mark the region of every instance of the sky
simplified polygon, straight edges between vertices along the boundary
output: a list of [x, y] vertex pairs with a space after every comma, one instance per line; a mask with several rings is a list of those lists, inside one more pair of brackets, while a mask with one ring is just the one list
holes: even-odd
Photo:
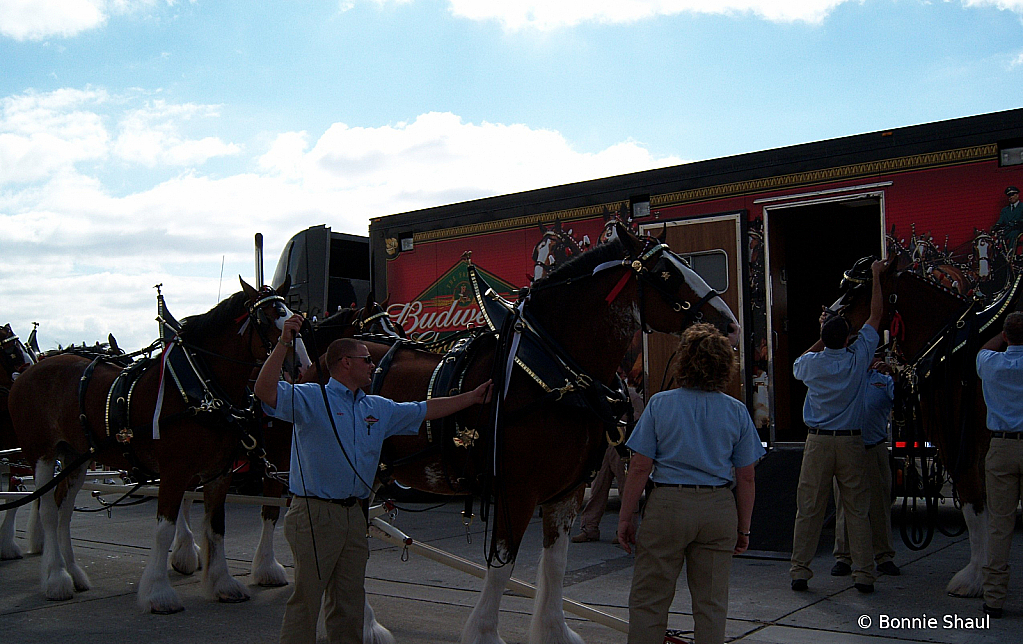
[[160, 283], [170, 309], [178, 318], [206, 311], [239, 288], [238, 276], [254, 283], [253, 236], [264, 234], [268, 278], [287, 239], [304, 228], [325, 223], [335, 231], [366, 235], [370, 218], [453, 202], [1023, 106], [1023, 0], [0, 0], [0, 318], [25, 340], [36, 321], [41, 348], [103, 340], [111, 331], [126, 350], [146, 346], [157, 336], [155, 286]]

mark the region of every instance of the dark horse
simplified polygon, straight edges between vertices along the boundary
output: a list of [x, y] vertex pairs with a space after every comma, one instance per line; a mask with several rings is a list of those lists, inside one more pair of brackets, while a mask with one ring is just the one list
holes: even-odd
[[[1000, 331], [1005, 315], [1017, 305], [1021, 289], [1018, 280], [992, 304], [982, 308], [979, 301], [965, 298], [955, 291], [909, 271], [899, 271], [894, 261], [882, 277], [882, 290], [885, 296], [885, 319], [891, 335], [887, 358], [900, 378], [896, 399], [896, 430], [904, 422], [913, 423], [917, 417], [925, 439], [936, 447], [938, 460], [951, 479], [970, 533], [971, 561], [948, 582], [947, 593], [957, 596], [979, 596], [982, 589], [982, 571], [987, 549], [984, 470], [984, 461], [990, 438], [986, 425], [986, 409], [976, 373], [975, 362], [977, 351], [984, 342]], [[846, 291], [832, 309], [842, 311], [855, 329], [868, 317], [870, 295], [868, 262], [861, 260], [842, 283]]]
[[[35, 362], [34, 358], [11, 328], [9, 323], [0, 328], [0, 451], [17, 449], [18, 445], [8, 410], [8, 394], [15, 378]], [[16, 508], [4, 513], [4, 520], [0, 527], [0, 560], [18, 559], [22, 557], [21, 547], [14, 541]], [[37, 535], [36, 530], [30, 529], [30, 535]], [[30, 552], [38, 552], [36, 548], [30, 547]], [[34, 528], [34, 521], [30, 521], [30, 526]], [[37, 544], [40, 550], [42, 544]]]
[[[474, 494], [492, 498], [488, 567], [483, 591], [463, 630], [462, 642], [498, 644], [498, 607], [524, 533], [537, 505], [543, 509], [543, 547], [529, 642], [579, 643], [583, 640], [567, 627], [562, 608], [562, 583], [567, 560], [568, 534], [582, 500], [585, 484], [606, 449], [607, 414], [599, 411], [616, 381], [616, 372], [635, 334], [643, 328], [676, 334], [695, 321], [711, 322], [737, 343], [740, 330], [733, 314], [712, 289], [674, 253], [655, 239], [638, 237], [620, 225], [611, 239], [564, 264], [529, 288], [520, 323], [533, 328], [539, 338], [531, 356], [524, 334], [518, 354], [500, 350], [510, 342], [512, 331], [481, 333], [478, 348], [467, 350], [464, 367], [442, 395], [471, 389], [494, 375], [500, 392], [504, 372], [510, 374], [505, 395], [484, 409], [477, 407], [458, 416], [459, 428], [436, 421], [424, 425], [417, 437], [393, 437], [385, 443], [382, 458], [400, 484], [429, 492], [453, 495]], [[400, 345], [388, 358], [389, 368], [378, 393], [398, 401], [422, 400], [432, 396], [430, 387], [446, 357]], [[379, 363], [392, 348], [385, 343], [366, 343]], [[544, 375], [545, 368], [562, 369], [563, 381]], [[495, 404], [499, 406], [495, 431], [489, 414]]]
[[[191, 483], [202, 482], [205, 508], [203, 562], [203, 587], [209, 595], [227, 603], [248, 599], [247, 589], [230, 575], [223, 549], [224, 504], [231, 465], [240, 452], [245, 424], [230, 422], [251, 407], [246, 387], [252, 368], [263, 360], [279, 335], [284, 320], [291, 315], [283, 300], [288, 284], [275, 292], [267, 287], [257, 290], [242, 282], [243, 289], [204, 314], [183, 319], [180, 333], [166, 344], [167, 364], [178, 364], [175, 378], [161, 367], [165, 361], [150, 358], [138, 363], [138, 376], [127, 394], [111, 396], [124, 414], [124, 424], [112, 427], [107, 418], [118, 416], [115, 408], [108, 409], [108, 396], [122, 371], [129, 373], [135, 366], [124, 369], [110, 361], [63, 354], [42, 361], [25, 371], [12, 385], [8, 405], [25, 459], [35, 464], [36, 485], [41, 487], [54, 478], [57, 460], [71, 473], [54, 490], [40, 498], [40, 515], [44, 536], [42, 567], [43, 590], [48, 599], [67, 599], [90, 586], [88, 578], [74, 560], [69, 529], [76, 493], [81, 489], [89, 460], [143, 473], [160, 474], [156, 533], [150, 558], [139, 585], [138, 604], [155, 613], [173, 613], [184, 609], [168, 580], [167, 560], [184, 491]], [[153, 421], [163, 385], [158, 438]], [[192, 391], [205, 382], [205, 388], [198, 401]], [[194, 380], [181, 365], [195, 364]]]

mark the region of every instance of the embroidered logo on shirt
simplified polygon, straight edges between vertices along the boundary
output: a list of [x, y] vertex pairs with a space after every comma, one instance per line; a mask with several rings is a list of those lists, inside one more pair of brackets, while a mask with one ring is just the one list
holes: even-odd
[[373, 425], [380, 420], [371, 415], [364, 418], [367, 428], [367, 434], [368, 436]]

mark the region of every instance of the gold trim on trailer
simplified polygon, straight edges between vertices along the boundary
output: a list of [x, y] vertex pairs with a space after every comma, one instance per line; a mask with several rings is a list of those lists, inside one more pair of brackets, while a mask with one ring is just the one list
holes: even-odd
[[565, 222], [589, 218], [598, 215], [617, 212], [624, 206], [628, 205], [628, 201], [620, 201], [610, 203], [558, 211], [554, 211], [506, 219], [495, 220], [481, 223], [414, 233], [413, 244], [446, 240], [492, 232], [520, 229], [539, 224], [553, 223], [556, 219]]
[[812, 171], [718, 185], [652, 196], [650, 202], [652, 208], [774, 190], [802, 185], [810, 185], [854, 178], [860, 176], [896, 173], [963, 163], [997, 159], [998, 150], [996, 143], [972, 147], [835, 167]]

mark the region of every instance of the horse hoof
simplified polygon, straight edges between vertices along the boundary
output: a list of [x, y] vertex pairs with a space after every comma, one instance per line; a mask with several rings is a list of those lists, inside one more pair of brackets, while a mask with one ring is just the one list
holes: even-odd
[[249, 600], [249, 596], [245, 595], [234, 595], [230, 596], [223, 596], [218, 598], [219, 603], [225, 603], [232, 604], [241, 603]]
[[275, 588], [287, 586], [290, 583], [286, 580], [281, 582], [267, 581], [256, 584], [260, 587], [267, 588]]
[[176, 607], [159, 608], [155, 607], [151, 608], [151, 614], [158, 615], [169, 615], [184, 611], [184, 606], [178, 606]]

